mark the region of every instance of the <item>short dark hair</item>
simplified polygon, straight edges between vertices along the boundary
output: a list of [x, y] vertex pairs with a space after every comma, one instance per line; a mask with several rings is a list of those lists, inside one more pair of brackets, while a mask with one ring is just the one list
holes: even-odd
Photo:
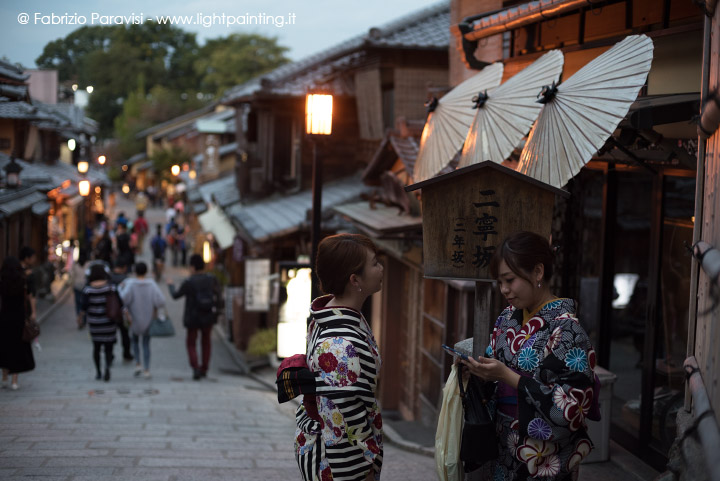
[[35, 250], [31, 247], [27, 246], [25, 246], [21, 248], [19, 252], [19, 256], [18, 256], [20, 261], [24, 261], [26, 259], [31, 257], [36, 254]]
[[126, 267], [130, 264], [124, 255], [118, 255], [115, 259], [113, 265], [113, 267], [117, 268], [121, 268]]
[[98, 280], [108, 280], [109, 276], [104, 265], [100, 264], [94, 264], [90, 267], [90, 271], [87, 282], [92, 282]]
[[352, 274], [361, 274], [365, 267], [367, 256], [366, 249], [377, 254], [377, 248], [371, 239], [361, 234], [337, 234], [323, 239], [318, 246], [316, 261], [316, 273], [320, 284], [320, 288], [325, 294], [342, 295]]
[[540, 264], [544, 266], [543, 280], [548, 281], [552, 278], [554, 255], [548, 239], [536, 233], [527, 231], [519, 231], [507, 237], [496, 251], [490, 262], [490, 272], [493, 278], [498, 279], [499, 264], [503, 259], [512, 272], [531, 283], [530, 275], [536, 265]]
[[205, 268], [205, 263], [201, 255], [197, 254], [193, 254], [190, 258], [189, 261], [190, 265], [197, 271], [201, 271]]
[[136, 274], [141, 276], [146, 274], [148, 270], [147, 267], [146, 263], [142, 262], [137, 262], [135, 265], [135, 270]]

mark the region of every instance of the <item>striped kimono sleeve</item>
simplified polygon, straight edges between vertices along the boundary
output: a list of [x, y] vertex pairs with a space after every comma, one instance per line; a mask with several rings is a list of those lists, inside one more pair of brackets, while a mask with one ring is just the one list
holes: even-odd
[[319, 413], [323, 421], [322, 431], [326, 449], [326, 454], [335, 481], [363, 479], [371, 468], [379, 471], [382, 461], [381, 437], [378, 429], [372, 429], [375, 418], [380, 423], [379, 409], [374, 395], [376, 374], [376, 363], [367, 342], [360, 332], [354, 329], [338, 327], [324, 330], [315, 343], [314, 360], [316, 364], [316, 393]]

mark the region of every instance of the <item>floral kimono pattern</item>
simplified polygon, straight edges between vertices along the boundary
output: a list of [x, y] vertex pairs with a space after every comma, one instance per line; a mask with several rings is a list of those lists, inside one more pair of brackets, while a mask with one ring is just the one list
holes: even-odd
[[375, 397], [376, 379], [381, 363], [378, 347], [367, 322], [359, 312], [348, 308], [323, 308], [333, 296], [325, 296], [315, 300], [311, 310], [313, 321], [309, 329], [307, 362], [309, 369], [315, 373], [317, 419], [312, 419], [303, 404], [296, 411], [296, 456], [304, 481], [326, 480], [347, 481], [364, 480], [370, 470], [374, 471], [375, 478], [379, 479], [383, 454], [382, 420], [378, 403]]
[[486, 354], [501, 361], [521, 375], [517, 392], [517, 413], [514, 417], [498, 409], [496, 420], [500, 443], [500, 455], [493, 468], [495, 480], [561, 480], [569, 477], [593, 447], [586, 430], [586, 416], [592, 405], [596, 355], [587, 335], [574, 316], [574, 301], [567, 299], [557, 299], [546, 304], [523, 326], [523, 312], [511, 306], [505, 309], [496, 322]]

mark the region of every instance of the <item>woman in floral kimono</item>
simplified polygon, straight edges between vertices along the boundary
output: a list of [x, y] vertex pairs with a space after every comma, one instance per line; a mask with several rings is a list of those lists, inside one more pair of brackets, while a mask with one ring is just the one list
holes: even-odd
[[577, 480], [580, 461], [591, 451], [592, 445], [586, 429], [586, 417], [593, 406], [596, 356], [588, 337], [575, 316], [575, 306], [573, 300], [556, 298], [550, 291], [549, 283], [552, 273], [553, 254], [547, 239], [531, 232], [519, 232], [508, 237], [496, 253], [490, 267], [492, 275], [497, 279], [502, 293], [510, 304], [497, 319], [485, 357], [463, 361], [471, 373], [486, 381], [497, 382], [494, 398], [500, 455], [493, 467], [494, 480]]
[[383, 266], [378, 262], [376, 247], [369, 238], [361, 235], [341, 234], [325, 238], [318, 246], [316, 272], [325, 296], [315, 299], [311, 307], [312, 322], [309, 327], [306, 359], [308, 367], [315, 375], [315, 397], [306, 395], [296, 414], [296, 457], [304, 481], [362, 481], [379, 479], [382, 462], [382, 422], [379, 405], [375, 397], [376, 379], [381, 363], [377, 345], [370, 327], [360, 311], [365, 299], [382, 288]]

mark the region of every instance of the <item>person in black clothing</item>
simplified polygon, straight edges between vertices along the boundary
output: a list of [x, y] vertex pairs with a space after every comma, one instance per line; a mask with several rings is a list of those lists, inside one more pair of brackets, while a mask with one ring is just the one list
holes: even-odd
[[[195, 254], [190, 257], [190, 262], [192, 275], [183, 282], [177, 291], [172, 283], [168, 283], [169, 292], [174, 299], [186, 296], [183, 323], [187, 329], [186, 346], [190, 364], [193, 370], [193, 379], [198, 380], [206, 375], [208, 370], [211, 351], [211, 332], [213, 324], [217, 321], [217, 314], [220, 308], [220, 289], [218, 281], [214, 276], [203, 273], [205, 263], [200, 255]], [[196, 348], [196, 342], [199, 331], [201, 334], [202, 360], [199, 364]]]
[[95, 259], [101, 260], [105, 262], [109, 265], [111, 261], [112, 251], [112, 242], [108, 230], [105, 230], [100, 238], [96, 247], [95, 254]]
[[35, 369], [35, 364], [30, 341], [26, 342], [22, 339], [22, 335], [25, 319], [27, 317], [29, 304], [27, 297], [25, 285], [26, 281], [24, 270], [18, 258], [9, 255], [3, 262], [0, 272], [0, 366], [2, 370], [2, 380], [4, 388], [8, 380], [8, 374], [12, 379], [10, 388], [14, 390], [18, 389], [18, 374]]
[[[114, 265], [110, 278], [110, 283], [115, 286], [118, 291], [121, 283], [128, 277], [127, 272], [127, 265], [124, 258], [122, 256], [118, 256]], [[121, 338], [123, 353], [123, 359], [126, 361], [132, 361], [134, 358], [131, 352], [131, 342], [127, 326], [122, 322], [119, 327]]]
[[132, 267], [134, 264], [134, 253], [131, 244], [131, 238], [127, 231], [127, 226], [118, 222], [116, 234], [117, 259], [122, 261], [127, 267], [127, 271], [132, 271]]
[[20, 249], [19, 256], [19, 260], [24, 271], [26, 282], [27, 304], [25, 315], [30, 318], [36, 319], [36, 299], [37, 291], [35, 275], [32, 269], [36, 261], [36, 254], [33, 248], [25, 246]]

